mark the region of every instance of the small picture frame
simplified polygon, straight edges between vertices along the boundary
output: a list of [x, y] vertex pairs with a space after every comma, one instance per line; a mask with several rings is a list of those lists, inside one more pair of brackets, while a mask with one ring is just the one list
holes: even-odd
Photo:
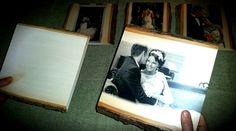
[[170, 4], [167, 2], [128, 2], [126, 8], [126, 15], [125, 24], [128, 25], [133, 25], [142, 27], [146, 29], [151, 30], [162, 32], [168, 32], [170, 28]]
[[117, 12], [117, 7], [116, 5], [111, 3], [105, 4], [82, 4], [74, 3], [70, 5], [69, 9], [64, 25], [64, 29], [67, 30], [87, 35], [90, 37], [90, 42], [108, 43], [113, 44], [114, 40], [115, 28], [116, 19], [115, 19]]
[[232, 35], [229, 29], [229, 27], [224, 9], [221, 5], [217, 4], [203, 4], [205, 5], [197, 4], [181, 4], [176, 7], [178, 13], [177, 18], [177, 22], [179, 26], [177, 28], [177, 32], [182, 35], [191, 38], [195, 39], [209, 42], [218, 45], [222, 48], [230, 48], [230, 49], [234, 48], [233, 46]]
[[140, 27], [126, 26], [106, 78], [104, 81], [103, 89], [97, 104], [97, 112], [114, 118], [123, 122], [133, 124], [144, 129], [148, 129], [148, 127], [154, 127], [169, 131], [181, 131], [180, 113], [184, 110], [188, 110], [191, 112], [194, 128], [196, 130], [204, 101], [208, 88], [218, 50], [218, 46], [213, 44], [200, 41], [195, 41], [152, 31], [148, 31]]

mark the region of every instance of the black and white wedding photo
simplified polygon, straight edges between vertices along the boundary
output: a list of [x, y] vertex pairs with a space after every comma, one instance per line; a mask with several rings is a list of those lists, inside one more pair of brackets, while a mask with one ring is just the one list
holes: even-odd
[[178, 124], [181, 110], [187, 110], [191, 111], [193, 115], [194, 123], [197, 124], [208, 88], [218, 48], [216, 45], [207, 46], [207, 44], [167, 35], [150, 32], [138, 28], [130, 27], [126, 27], [104, 84], [103, 90], [98, 105], [116, 114], [128, 116], [138, 121], [142, 121], [145, 117], [147, 123], [151, 122], [155, 126], [160, 126], [164, 128], [163, 125], [168, 125], [167, 128], [171, 128], [171, 130], [178, 130], [182, 126]]

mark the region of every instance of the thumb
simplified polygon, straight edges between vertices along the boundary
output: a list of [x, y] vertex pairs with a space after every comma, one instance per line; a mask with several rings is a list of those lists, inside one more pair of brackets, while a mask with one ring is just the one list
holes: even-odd
[[0, 80], [0, 87], [6, 86], [6, 85], [10, 84], [13, 80], [13, 78], [11, 77], [6, 77], [1, 79]]

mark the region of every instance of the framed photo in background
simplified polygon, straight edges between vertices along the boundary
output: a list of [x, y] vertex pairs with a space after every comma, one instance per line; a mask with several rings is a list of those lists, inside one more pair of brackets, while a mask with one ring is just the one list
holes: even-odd
[[133, 25], [142, 27], [146, 29], [151, 30], [162, 32], [168, 32], [170, 28], [170, 6], [168, 2], [129, 2], [126, 7], [126, 15], [125, 24], [128, 25]]
[[179, 26], [177, 28], [177, 32], [182, 35], [193, 39], [201, 40], [209, 42], [218, 45], [223, 48], [227, 48], [231, 49], [233, 48], [232, 35], [229, 29], [229, 27], [224, 9], [221, 5], [217, 4], [209, 4], [205, 5], [195, 4], [181, 4], [176, 7], [178, 13], [177, 16], [177, 22]]
[[66, 17], [64, 25], [64, 29], [67, 30], [71, 31], [76, 32], [90, 36], [90, 41], [104, 43], [113, 43], [114, 39], [115, 30], [115, 19], [117, 11], [117, 6], [114, 4], [108, 3], [110, 4], [82, 4], [74, 3], [70, 5], [67, 17]]

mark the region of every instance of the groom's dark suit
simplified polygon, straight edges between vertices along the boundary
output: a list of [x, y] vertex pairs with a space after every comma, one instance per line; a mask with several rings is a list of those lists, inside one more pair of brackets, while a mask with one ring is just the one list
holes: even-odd
[[[206, 38], [204, 38], [204, 29], [202, 25], [202, 23], [203, 22], [199, 21], [199, 25], [195, 17], [191, 15], [188, 16], [187, 29], [187, 36], [192, 38], [195, 39], [202, 40], [206, 41]], [[199, 18], [198, 20], [200, 20]]]
[[121, 67], [120, 67], [112, 81], [117, 87], [118, 88], [119, 96], [120, 97], [121, 97], [134, 102], [137, 100], [142, 103], [144, 103], [151, 104], [151, 105], [155, 104], [156, 100], [155, 98], [151, 98], [147, 97], [142, 87], [140, 82], [141, 78], [141, 71], [139, 67], [135, 61], [133, 57], [129, 56], [130, 57], [125, 57], [124, 61]]

